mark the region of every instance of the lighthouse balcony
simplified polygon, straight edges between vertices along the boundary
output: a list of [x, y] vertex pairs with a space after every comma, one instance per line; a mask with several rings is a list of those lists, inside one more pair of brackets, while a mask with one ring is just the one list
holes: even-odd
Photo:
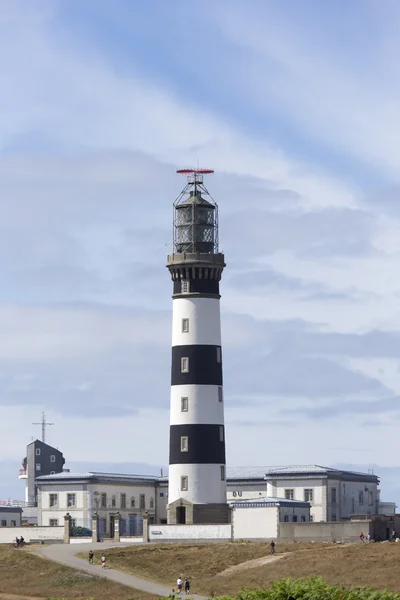
[[24, 469], [23, 468], [19, 470], [19, 479], [22, 480], [27, 479], [28, 477], [28, 468]]

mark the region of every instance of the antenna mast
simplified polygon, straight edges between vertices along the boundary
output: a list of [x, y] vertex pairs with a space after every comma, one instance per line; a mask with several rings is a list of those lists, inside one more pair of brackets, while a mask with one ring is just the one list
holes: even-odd
[[54, 423], [47, 422], [46, 419], [44, 411], [42, 414], [42, 418], [41, 422], [37, 423], [32, 423], [32, 425], [40, 425], [42, 428], [42, 442], [45, 443], [46, 433], [46, 427], [54, 425]]

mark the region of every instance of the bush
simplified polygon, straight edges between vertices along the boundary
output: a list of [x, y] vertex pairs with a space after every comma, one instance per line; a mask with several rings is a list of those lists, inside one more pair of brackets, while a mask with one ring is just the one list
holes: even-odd
[[[305, 578], [297, 580], [292, 580], [290, 578], [274, 582], [268, 590], [258, 589], [244, 589], [236, 596], [236, 600], [346, 600], [400, 600], [400, 593], [392, 593], [385, 590], [375, 590], [365, 587], [358, 587], [347, 589], [326, 583], [322, 578]], [[222, 596], [214, 600], [228, 600], [228, 596]]]

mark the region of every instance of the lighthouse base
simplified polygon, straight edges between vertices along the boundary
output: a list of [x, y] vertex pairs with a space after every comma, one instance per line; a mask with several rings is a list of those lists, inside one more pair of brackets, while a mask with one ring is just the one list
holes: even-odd
[[169, 525], [184, 524], [231, 524], [231, 509], [228, 503], [200, 504], [194, 504], [182, 498], [168, 505], [167, 510], [167, 522]]

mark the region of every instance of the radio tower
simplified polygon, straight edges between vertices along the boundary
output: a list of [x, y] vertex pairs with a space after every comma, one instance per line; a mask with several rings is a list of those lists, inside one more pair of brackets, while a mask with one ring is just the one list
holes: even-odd
[[214, 172], [208, 169], [186, 170], [176, 171], [187, 176], [187, 184], [174, 203], [173, 230], [173, 254], [169, 255], [167, 264], [173, 283], [172, 367], [171, 372], [170, 429], [169, 479], [168, 500], [168, 523], [228, 523], [231, 517], [226, 499], [225, 437], [223, 396], [219, 282], [225, 265], [224, 256], [218, 249], [218, 207], [203, 184], [203, 176]]

